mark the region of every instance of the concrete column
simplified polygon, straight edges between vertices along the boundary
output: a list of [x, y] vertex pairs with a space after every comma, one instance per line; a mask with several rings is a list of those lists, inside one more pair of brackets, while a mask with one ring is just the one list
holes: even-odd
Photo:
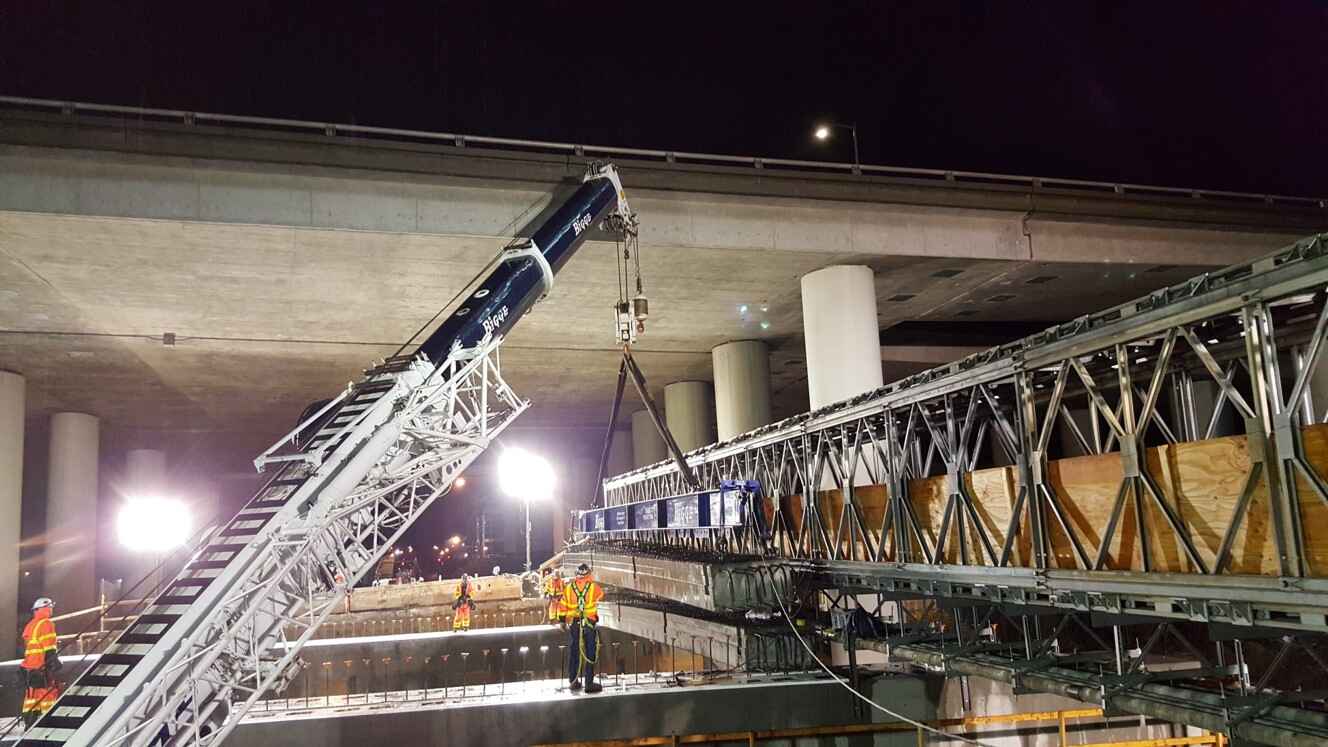
[[865, 265], [828, 267], [802, 276], [801, 285], [810, 405], [813, 410], [879, 388], [883, 382], [876, 297], [872, 270]]
[[54, 414], [51, 423], [45, 555], [45, 586], [43, 593], [54, 598], [59, 609], [70, 612], [89, 607], [97, 603], [96, 576], [99, 428], [99, 418], [81, 413], [66, 412]]
[[[121, 490], [122, 500], [121, 505], [136, 500], [147, 498], [167, 497], [165, 452], [152, 449], [136, 449], [126, 452], [125, 482]], [[125, 560], [121, 565], [126, 591], [134, 586], [138, 581], [156, 570], [161, 558], [157, 552], [137, 552], [121, 546], [117, 542], [114, 553]], [[145, 591], [144, 587], [139, 587], [140, 591]]]
[[126, 494], [131, 497], [163, 496], [166, 490], [166, 463], [164, 451], [151, 449], [137, 449], [126, 452], [126, 477], [127, 485]]
[[715, 407], [710, 383], [705, 381], [682, 381], [666, 385], [664, 393], [666, 420], [670, 431], [681, 450], [685, 453], [715, 442]]
[[606, 468], [605, 476], [610, 477], [622, 474], [633, 469], [633, 439], [632, 432], [628, 429], [615, 431], [613, 442], [610, 449], [609, 459]]
[[0, 370], [0, 650], [7, 657], [14, 651], [19, 621], [18, 610], [19, 552], [21, 517], [25, 408], [25, 380], [22, 375]]
[[772, 422], [769, 353], [768, 345], [758, 340], [744, 340], [725, 343], [712, 349], [712, 361], [716, 410], [717, 437], [719, 441], [725, 441]]
[[553, 509], [554, 513], [553, 526], [553, 551], [558, 552], [562, 547], [564, 541], [568, 539], [569, 526], [568, 519], [572, 512], [587, 509], [595, 492], [595, 479], [598, 468], [598, 458], [576, 457], [567, 461], [565, 471], [560, 471]]
[[667, 458], [667, 447], [646, 410], [642, 410], [634, 413], [631, 418], [631, 425], [633, 464], [637, 468], [656, 463]]

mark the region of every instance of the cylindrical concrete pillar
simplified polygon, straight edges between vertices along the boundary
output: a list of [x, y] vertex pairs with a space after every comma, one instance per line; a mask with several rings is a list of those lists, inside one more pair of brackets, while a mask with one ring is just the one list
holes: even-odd
[[633, 452], [632, 434], [630, 430], [623, 430], [615, 431], [609, 454], [609, 458], [605, 473], [606, 478], [622, 474], [633, 469], [634, 464], [633, 457]]
[[20, 551], [19, 547], [20, 540], [25, 409], [25, 379], [21, 374], [0, 370], [0, 652], [13, 652], [19, 623], [17, 616]]
[[725, 441], [772, 422], [769, 351], [766, 344], [759, 340], [741, 340], [722, 344], [712, 349], [717, 435], [718, 441]]
[[659, 434], [647, 410], [634, 412], [631, 418], [631, 426], [633, 461], [634, 466], [638, 468], [661, 461], [667, 457], [667, 448], [663, 439]]
[[558, 552], [569, 537], [569, 526], [568, 519], [573, 512], [588, 509], [596, 492], [595, 480], [598, 469], [598, 458], [576, 457], [567, 460], [565, 469], [560, 471], [556, 485], [556, 497], [553, 508], [554, 512], [553, 525], [553, 552]]
[[[165, 452], [152, 449], [135, 449], [127, 452], [124, 483], [119, 490], [122, 505], [137, 500], [167, 498]], [[130, 589], [141, 579], [155, 571], [161, 560], [161, 552], [136, 550], [117, 545], [112, 553], [124, 559], [120, 565], [126, 590]], [[135, 595], [146, 592], [149, 587], [139, 586]]]
[[126, 494], [131, 497], [163, 496], [166, 489], [166, 461], [164, 452], [153, 449], [134, 449], [126, 453]]
[[97, 604], [96, 577], [99, 429], [99, 418], [81, 413], [56, 413], [51, 420], [45, 554], [45, 582], [44, 595], [53, 597], [59, 609], [68, 613]]
[[810, 405], [813, 410], [879, 388], [883, 382], [876, 297], [872, 270], [865, 265], [828, 267], [802, 276], [801, 285]]
[[666, 385], [664, 392], [666, 420], [669, 430], [680, 449], [685, 453], [715, 442], [715, 411], [710, 381], [682, 381]]

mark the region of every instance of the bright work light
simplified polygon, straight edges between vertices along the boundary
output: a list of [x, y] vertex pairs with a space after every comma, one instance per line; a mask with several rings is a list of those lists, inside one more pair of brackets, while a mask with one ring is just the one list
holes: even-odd
[[504, 492], [513, 497], [528, 501], [538, 501], [547, 500], [552, 497], [555, 479], [552, 467], [546, 459], [519, 448], [510, 448], [503, 451], [499, 460], [499, 473], [500, 483]]
[[523, 502], [525, 511], [525, 570], [528, 574], [532, 569], [531, 555], [531, 534], [530, 507], [532, 500], [544, 501], [553, 499], [554, 477], [552, 466], [544, 458], [518, 448], [511, 448], [503, 451], [499, 459], [499, 479], [503, 490], [511, 496], [519, 499]]
[[118, 539], [123, 546], [135, 553], [164, 553], [184, 544], [190, 536], [193, 521], [185, 502], [175, 499], [154, 496], [130, 498], [119, 512], [116, 525]]

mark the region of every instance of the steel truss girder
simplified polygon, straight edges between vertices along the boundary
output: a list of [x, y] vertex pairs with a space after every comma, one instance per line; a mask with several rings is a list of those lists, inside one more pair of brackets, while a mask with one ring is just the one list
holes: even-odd
[[[436, 368], [422, 357], [397, 376], [396, 390], [358, 420], [353, 437], [313, 471], [327, 476], [304, 502], [306, 511], [263, 539], [208, 624], [173, 651], [157, 677], [147, 684], [134, 712], [121, 714], [99, 733], [96, 744], [144, 746], [152, 742], [165, 727], [168, 745], [218, 745], [264, 692], [282, 687], [294, 674], [301, 647], [340, 602], [341, 593], [362, 578], [421, 513], [449, 490], [454, 476], [463, 470], [528, 406], [503, 380], [498, 359], [499, 339], [491, 339], [470, 350], [457, 350]], [[354, 462], [365, 468], [345, 471], [365, 475], [343, 492], [336, 489], [337, 475]]]
[[820, 586], [901, 597], [929, 597], [1055, 610], [1120, 614], [1242, 626], [1258, 626], [1328, 633], [1328, 580], [1241, 576], [1219, 577], [1175, 573], [941, 566], [922, 564], [814, 563], [806, 561], [790, 561], [796, 569], [818, 576]]
[[[1250, 263], [1207, 274], [1143, 298], [913, 377], [856, 398], [690, 453], [687, 460], [704, 488], [723, 478], [758, 480], [767, 496], [773, 534], [762, 553], [792, 560], [879, 564], [887, 576], [904, 567], [943, 585], [952, 573], [1057, 579], [1057, 588], [1041, 587], [1047, 605], [1174, 617], [1323, 630], [1323, 613], [1305, 609], [1304, 600], [1327, 601], [1308, 561], [1298, 507], [1310, 499], [1328, 501], [1328, 484], [1306, 457], [1300, 433], [1328, 403], [1310, 404], [1307, 380], [1322, 363], [1328, 326], [1328, 238], [1320, 235]], [[1246, 425], [1251, 463], [1232, 512], [1216, 528], [1221, 541], [1208, 556], [1143, 458], [1148, 445], [1209, 436], [1224, 411], [1234, 411]], [[1050, 440], [1056, 423], [1064, 423], [1086, 453], [1119, 452], [1124, 475], [1108, 520], [1086, 527], [1074, 518], [1047, 477]], [[993, 527], [975, 513], [966, 476], [978, 466], [986, 433], [995, 435], [992, 448], [1006, 453], [1017, 477], [1010, 523]], [[1257, 488], [1267, 482], [1280, 577], [1249, 577], [1232, 572], [1232, 550]], [[666, 462], [606, 480], [607, 504], [664, 497], [687, 490]], [[1146, 576], [1149, 584], [1165, 583], [1166, 593], [1147, 594], [1121, 565], [1147, 572], [1158, 567], [1149, 537], [1160, 526], [1173, 535], [1188, 571]], [[945, 476], [948, 496], [938, 525], [924, 530], [908, 494], [909, 479]], [[1207, 429], [1193, 416], [1194, 381], [1208, 380], [1218, 394]], [[865, 482], [887, 487], [885, 509], [879, 520], [869, 520], [859, 499]], [[1114, 547], [1127, 506], [1134, 515], [1137, 559]], [[687, 541], [700, 550], [714, 545], [694, 534], [662, 531], [644, 539], [666, 545]], [[1076, 423], [1065, 403], [1071, 397], [1088, 403], [1087, 429]], [[1296, 371], [1285, 393], [1278, 358], [1294, 351]], [[843, 505], [829, 510], [821, 491], [837, 487]], [[1037, 595], [1038, 581], [1018, 582], [1009, 593]], [[988, 598], [1001, 585], [974, 579]], [[1160, 402], [1167, 391], [1175, 391], [1170, 416]], [[929, 583], [917, 593], [941, 593], [943, 588]]]
[[[1250, 299], [1272, 298], [1319, 289], [1328, 283], [1328, 235], [1318, 235], [1251, 262], [1209, 273], [1108, 310], [1088, 315], [1017, 342], [993, 348], [961, 360], [911, 376], [870, 393], [758, 429], [731, 440], [691, 452], [687, 460], [693, 467], [787, 440], [792, 434], [815, 431], [880, 412], [885, 408], [925, 401], [959, 388], [1011, 379], [1018, 361], [1028, 371], [1054, 366], [1069, 357], [1087, 355], [1124, 343], [1165, 333], [1170, 328], [1192, 324], [1213, 316], [1237, 311]], [[606, 480], [608, 491], [619, 491], [658, 478], [666, 478], [673, 471], [670, 463], [660, 462]]]

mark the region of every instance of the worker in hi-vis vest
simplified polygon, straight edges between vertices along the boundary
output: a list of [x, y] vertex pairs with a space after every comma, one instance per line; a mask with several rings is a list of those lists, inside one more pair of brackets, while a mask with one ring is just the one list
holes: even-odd
[[57, 634], [52, 618], [54, 603], [50, 598], [42, 597], [33, 604], [33, 618], [28, 622], [23, 631], [24, 657], [20, 665], [26, 688], [21, 711], [24, 725], [28, 728], [53, 707], [59, 696], [59, 685], [53, 677], [62, 667], [57, 651]]
[[471, 624], [471, 614], [475, 606], [473, 599], [474, 588], [469, 574], [464, 574], [454, 593], [454, 600], [453, 604], [454, 614], [452, 627], [454, 632], [462, 632], [470, 630]]
[[560, 573], [546, 567], [543, 571], [542, 589], [547, 602], [547, 619], [549, 624], [558, 625], [562, 618], [562, 607], [565, 582]]
[[597, 605], [604, 595], [603, 588], [592, 578], [590, 567], [583, 563], [578, 566], [575, 579], [564, 585], [562, 610], [564, 626], [570, 631], [568, 673], [570, 688], [574, 691], [584, 688], [586, 693], [596, 693], [602, 691], [602, 686], [594, 681], [594, 667], [597, 657], [598, 643], [596, 625], [598, 621]]

